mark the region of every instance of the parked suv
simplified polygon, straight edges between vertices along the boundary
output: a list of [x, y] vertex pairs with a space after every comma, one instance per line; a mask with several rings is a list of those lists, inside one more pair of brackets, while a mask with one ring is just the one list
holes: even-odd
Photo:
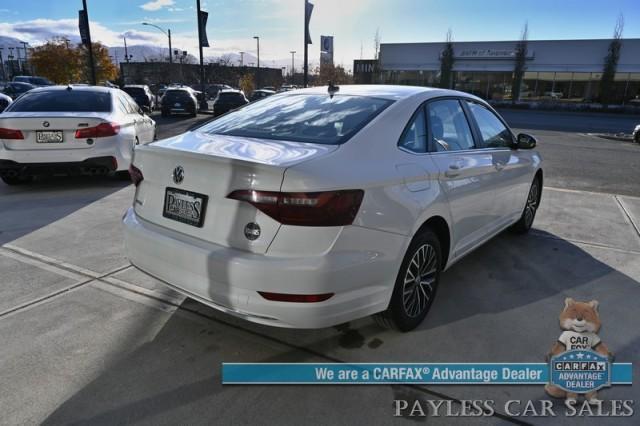
[[54, 83], [44, 77], [36, 76], [13, 76], [13, 82], [28, 83], [38, 87], [55, 85]]
[[0, 92], [1, 92], [9, 96], [14, 100], [21, 95], [36, 87], [30, 83], [16, 82], [8, 82], [4, 86], [0, 86]]
[[171, 87], [166, 90], [161, 100], [161, 115], [166, 117], [172, 114], [189, 114], [194, 117], [197, 115], [198, 107], [198, 102], [195, 93], [192, 89], [184, 87]]
[[213, 108], [214, 116], [222, 115], [227, 112], [237, 108], [243, 106], [249, 102], [242, 91], [236, 90], [230, 89], [232, 90], [223, 90], [219, 91], [215, 99], [213, 104]]
[[148, 112], [155, 109], [155, 97], [147, 85], [126, 85], [121, 89], [131, 96], [142, 109]]

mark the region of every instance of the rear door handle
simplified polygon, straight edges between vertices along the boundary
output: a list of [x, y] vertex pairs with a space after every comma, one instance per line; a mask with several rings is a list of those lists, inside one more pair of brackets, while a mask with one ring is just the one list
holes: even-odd
[[461, 171], [464, 167], [464, 162], [461, 160], [455, 160], [449, 164], [449, 169], [445, 172], [445, 176], [450, 177], [454, 177], [459, 175]]

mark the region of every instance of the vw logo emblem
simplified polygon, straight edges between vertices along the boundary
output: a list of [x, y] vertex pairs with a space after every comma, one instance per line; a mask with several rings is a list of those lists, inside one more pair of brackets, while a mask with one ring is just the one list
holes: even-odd
[[182, 166], [179, 166], [175, 167], [172, 174], [174, 183], [179, 184], [184, 180], [184, 170]]
[[43, 127], [48, 128], [50, 125], [51, 124], [47, 121], [45, 121], [42, 123]]

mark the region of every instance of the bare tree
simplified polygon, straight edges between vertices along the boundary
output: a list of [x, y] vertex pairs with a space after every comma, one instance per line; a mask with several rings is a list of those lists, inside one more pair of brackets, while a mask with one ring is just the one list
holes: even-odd
[[526, 62], [528, 43], [528, 23], [525, 23], [521, 35], [520, 39], [516, 46], [515, 53], [515, 63], [512, 84], [512, 104], [521, 99], [520, 96], [523, 77], [526, 66]]
[[218, 64], [222, 66], [231, 66], [232, 62], [232, 56], [229, 54], [225, 54], [218, 58]]
[[444, 50], [442, 51], [440, 61], [441, 61], [440, 78], [440, 87], [450, 89], [448, 88], [452, 88], [453, 80], [453, 68], [454, 60], [453, 41], [452, 32], [451, 28], [449, 28], [446, 35], [446, 40]]
[[381, 41], [380, 37], [379, 26], [376, 30], [374, 37], [374, 59], [378, 60], [379, 56], [380, 46], [380, 41]]
[[614, 29], [613, 36], [608, 49], [608, 53], [604, 60], [604, 65], [603, 72], [600, 83], [600, 100], [605, 106], [612, 102], [614, 98], [614, 80], [620, 55], [622, 44], [622, 37], [624, 26], [624, 18], [622, 14], [620, 14], [617, 19]]

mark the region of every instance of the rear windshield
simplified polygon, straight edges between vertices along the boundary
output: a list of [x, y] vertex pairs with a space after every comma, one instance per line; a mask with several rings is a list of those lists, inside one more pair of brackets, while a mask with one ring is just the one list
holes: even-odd
[[184, 90], [167, 90], [165, 93], [164, 97], [167, 99], [189, 98], [190, 98], [190, 93]]
[[206, 133], [293, 141], [333, 145], [345, 142], [394, 101], [370, 97], [336, 95], [332, 98], [328, 95], [293, 95], [289, 94], [270, 97], [227, 114], [198, 129]]
[[49, 91], [28, 92], [19, 98], [5, 111], [9, 112], [109, 112], [112, 110], [111, 97], [110, 93], [84, 90], [53, 90]]
[[132, 96], [143, 96], [147, 94], [143, 88], [133, 87], [126, 87], [122, 89], [122, 90]]
[[243, 100], [243, 95], [239, 93], [233, 92], [229, 92], [231, 93], [219, 93], [219, 96], [218, 94], [220, 100], [229, 101], [236, 101]]

